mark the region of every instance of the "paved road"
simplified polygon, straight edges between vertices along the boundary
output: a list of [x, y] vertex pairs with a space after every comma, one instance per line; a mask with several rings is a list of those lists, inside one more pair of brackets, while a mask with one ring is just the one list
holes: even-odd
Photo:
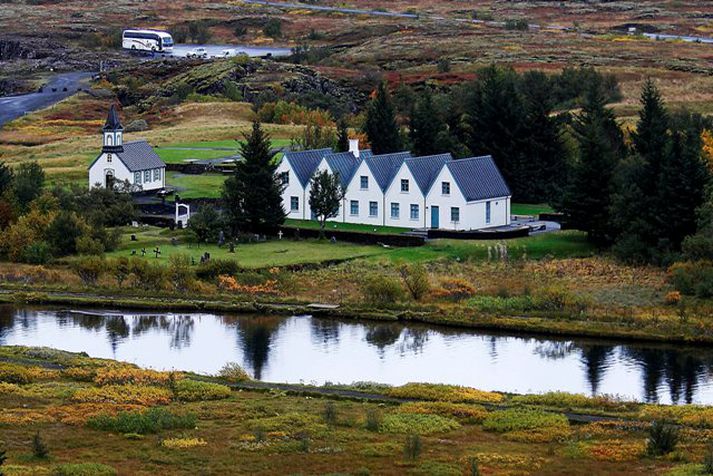
[[225, 57], [224, 53], [225, 49], [230, 51], [230, 56], [235, 56], [239, 54], [246, 54], [251, 57], [262, 57], [271, 56], [275, 57], [288, 56], [292, 53], [290, 48], [273, 47], [259, 47], [242, 45], [226, 44], [176, 44], [171, 53], [157, 53], [153, 55], [149, 52], [140, 52], [136, 54], [147, 60], [164, 57], [187, 57], [189, 53], [198, 48], [205, 48], [209, 58], [216, 57]]
[[46, 84], [41, 92], [32, 93], [23, 95], [0, 97], [0, 129], [6, 123], [23, 115], [49, 106], [76, 93], [78, 88], [84, 87], [85, 81], [92, 76], [93, 73], [85, 72], [73, 72], [71, 73], [59, 74], [55, 76]]

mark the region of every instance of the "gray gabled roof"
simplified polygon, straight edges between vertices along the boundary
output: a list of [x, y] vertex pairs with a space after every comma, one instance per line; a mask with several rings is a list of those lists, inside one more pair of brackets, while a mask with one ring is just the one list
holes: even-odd
[[364, 160], [371, 171], [381, 190], [385, 192], [395, 176], [404, 160], [411, 157], [410, 151], [387, 154], [370, 156]]
[[404, 162], [409, 169], [422, 193], [426, 195], [429, 191], [444, 164], [454, 159], [449, 152], [445, 154], [441, 154], [429, 156], [415, 157], [407, 159]]
[[324, 149], [319, 149], [300, 151], [288, 151], [284, 153], [284, 159], [288, 160], [303, 187], [305, 187], [322, 160], [325, 156], [333, 153], [332, 148], [326, 148]]
[[342, 152], [326, 155], [324, 158], [334, 173], [338, 173], [343, 188], [347, 187], [358, 167], [361, 162], [361, 158], [357, 158], [350, 152]]
[[[127, 167], [129, 171], [133, 172], [166, 167], [166, 165], [154, 151], [152, 147], [144, 140], [123, 143], [123, 151], [111, 152], [117, 158]], [[90, 169], [102, 155], [101, 153], [89, 166]]]
[[367, 149], [365, 150], [361, 150], [360, 153], [360, 158], [365, 159], [374, 155], [371, 149]]
[[445, 166], [448, 168], [456, 183], [467, 201], [472, 201], [511, 196], [510, 190], [498, 168], [494, 162], [491, 156], [483, 156], [464, 159], [460, 159], [447, 162]]

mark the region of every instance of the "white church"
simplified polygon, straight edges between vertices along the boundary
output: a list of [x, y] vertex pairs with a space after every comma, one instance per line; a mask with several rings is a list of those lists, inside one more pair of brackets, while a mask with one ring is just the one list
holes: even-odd
[[339, 175], [345, 195], [337, 216], [329, 221], [421, 229], [476, 230], [509, 225], [511, 218], [511, 192], [491, 156], [454, 159], [448, 154], [414, 158], [409, 151], [375, 156], [370, 150], [359, 151], [358, 141], [352, 140], [349, 152], [335, 153], [330, 149], [286, 152], [277, 169], [277, 173], [283, 185], [283, 206], [288, 218], [303, 220], [313, 219], [309, 204], [312, 177], [316, 172], [326, 170]]
[[123, 142], [123, 128], [114, 105], [111, 105], [103, 131], [103, 147], [101, 153], [89, 166], [89, 187], [113, 188], [117, 183], [128, 182], [133, 191], [155, 191], [165, 188], [165, 175], [166, 165], [144, 139], [130, 142]]

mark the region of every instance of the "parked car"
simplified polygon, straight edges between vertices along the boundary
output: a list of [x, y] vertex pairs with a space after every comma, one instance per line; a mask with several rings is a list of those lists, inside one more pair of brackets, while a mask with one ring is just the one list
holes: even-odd
[[192, 50], [191, 50], [187, 53], [187, 57], [191, 58], [206, 58], [208, 57], [208, 53], [206, 49], [202, 47], [199, 47]]
[[231, 49], [225, 49], [224, 51], [223, 49], [220, 55], [222, 57], [230, 57], [235, 55], [235, 51]]

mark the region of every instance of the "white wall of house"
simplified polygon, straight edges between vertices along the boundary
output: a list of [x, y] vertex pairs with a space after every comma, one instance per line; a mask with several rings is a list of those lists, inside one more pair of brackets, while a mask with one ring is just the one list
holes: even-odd
[[[383, 213], [384, 195], [365, 161], [362, 161], [358, 167], [348, 186], [345, 201], [345, 212], [344, 221], [350, 223], [354, 223], [376, 225], [383, 225]], [[354, 214], [352, 208], [352, 202], [358, 202], [358, 213]], [[376, 214], [370, 213], [370, 203], [376, 203]], [[367, 177], [367, 188], [362, 188], [362, 177]]]
[[[444, 166], [432, 186], [426, 198], [427, 207], [424, 226], [430, 228], [433, 222], [434, 206], [438, 207], [438, 227], [442, 229], [459, 230], [474, 230], [506, 225], [510, 223], [510, 197], [503, 197], [484, 200], [467, 202], [463, 194], [458, 187], [448, 167]], [[443, 194], [444, 182], [449, 183], [450, 194]], [[487, 215], [487, 207], [490, 207], [490, 215], [487, 221]], [[452, 220], [456, 214], [458, 221]], [[454, 214], [453, 207], [458, 210]]]
[[[280, 177], [282, 173], [286, 173], [288, 178], [288, 184], [283, 190], [282, 194], [283, 200], [283, 208], [288, 218], [295, 219], [310, 219], [308, 207], [308, 197], [297, 176], [293, 170], [288, 160], [283, 159], [277, 168], [276, 172]], [[296, 198], [297, 204], [297, 209], [293, 211], [292, 206], [293, 198]]]
[[[406, 163], [402, 164], [385, 194], [385, 203], [384, 207], [385, 225], [389, 226], [409, 228], [419, 228], [423, 226], [423, 213], [425, 198]], [[418, 218], [414, 219], [411, 215], [411, 205], [418, 205], [419, 211]], [[398, 217], [394, 217], [392, 213], [392, 204], [398, 204]], [[408, 187], [408, 191], [402, 191], [402, 181], [407, 181]]]
[[123, 182], [126, 180], [133, 184], [134, 176], [121, 161], [117, 158], [115, 154], [102, 153], [96, 161], [92, 165], [89, 171], [89, 188], [93, 188], [98, 187], [102, 188], [106, 187], [106, 179], [108, 174], [112, 174], [116, 182]]
[[142, 191], [149, 191], [162, 189], [165, 185], [165, 168], [160, 168], [158, 169], [151, 169], [133, 172], [130, 182], [134, 185], [140, 185]]

